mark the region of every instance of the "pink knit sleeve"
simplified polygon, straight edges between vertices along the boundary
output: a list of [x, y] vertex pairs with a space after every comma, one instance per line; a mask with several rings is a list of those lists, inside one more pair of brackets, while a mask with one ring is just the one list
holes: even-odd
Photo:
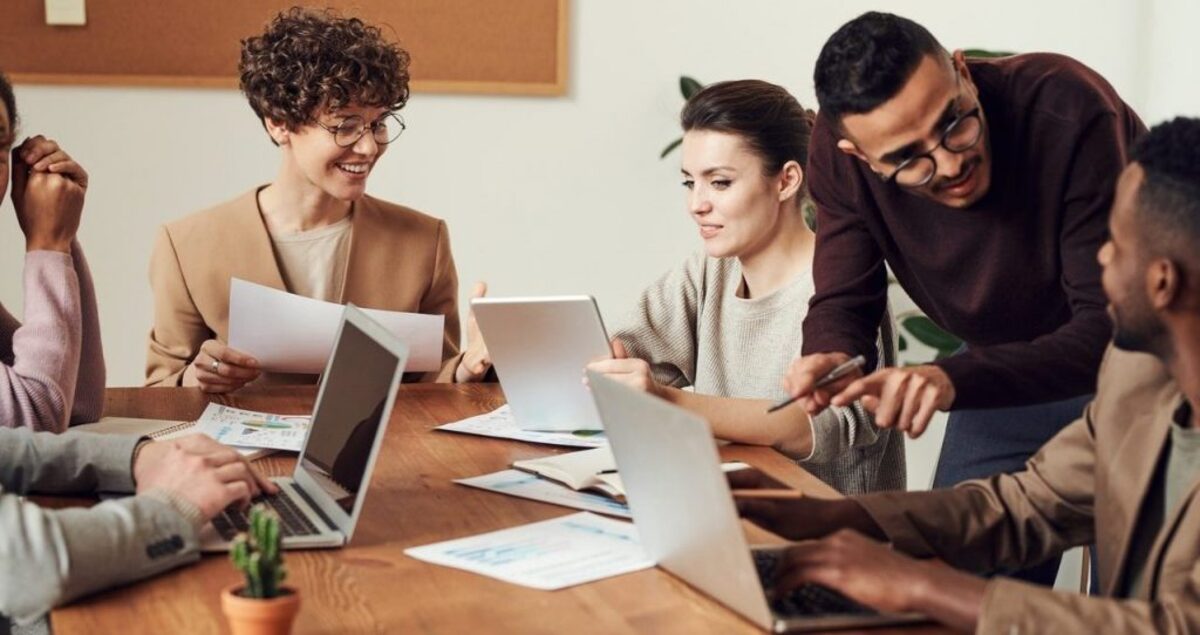
[[26, 254], [24, 270], [24, 322], [0, 343], [0, 352], [4, 352], [5, 363], [0, 365], [0, 425], [58, 432], [66, 429], [70, 406], [73, 402], [79, 366], [82, 324], [79, 281], [70, 255], [52, 251], [35, 251]]
[[96, 421], [103, 415], [106, 375], [96, 295], [91, 274], [80, 244], [76, 241], [72, 247], [73, 264], [78, 281], [81, 312], [81, 350], [74, 399], [69, 419], [71, 425]]

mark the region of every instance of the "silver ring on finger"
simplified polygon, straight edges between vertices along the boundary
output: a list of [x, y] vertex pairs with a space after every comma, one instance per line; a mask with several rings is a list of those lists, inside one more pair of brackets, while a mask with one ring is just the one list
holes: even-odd
[[210, 366], [211, 372], [215, 374], [219, 374], [220, 361], [214, 358]]

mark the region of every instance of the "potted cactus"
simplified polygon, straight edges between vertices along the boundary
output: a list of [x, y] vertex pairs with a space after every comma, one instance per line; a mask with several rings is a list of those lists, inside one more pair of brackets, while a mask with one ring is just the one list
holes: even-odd
[[299, 595], [295, 590], [281, 585], [287, 574], [282, 557], [279, 518], [274, 512], [262, 505], [255, 505], [250, 511], [249, 530], [238, 535], [233, 544], [230, 555], [236, 569], [244, 575], [244, 583], [229, 587], [222, 593], [222, 607], [234, 635], [288, 635], [299, 606]]

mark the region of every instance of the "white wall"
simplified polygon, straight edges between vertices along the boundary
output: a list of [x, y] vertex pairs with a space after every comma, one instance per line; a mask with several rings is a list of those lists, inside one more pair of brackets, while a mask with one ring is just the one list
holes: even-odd
[[[641, 285], [699, 245], [683, 210], [675, 158], [659, 162], [657, 153], [676, 133], [677, 75], [687, 72], [704, 81], [757, 76], [784, 84], [812, 106], [811, 66], [823, 41], [839, 24], [872, 6], [865, 2], [822, 4], [777, 0], [742, 3], [734, 11], [726, 2], [685, 0], [651, 2], [582, 0], [572, 3], [569, 94], [562, 98], [522, 98], [417, 94], [404, 114], [410, 128], [372, 175], [371, 192], [448, 219], [463, 283], [486, 278], [496, 294], [591, 291], [610, 316], [630, 305]], [[96, 273], [112, 385], [139, 384], [151, 307], [145, 272], [153, 230], [162, 222], [231, 197], [273, 177], [276, 153], [237, 91], [19, 86], [17, 90], [25, 131], [53, 135], [89, 169], [93, 179], [81, 236]], [[1134, 2], [1013, 2], [989, 5], [941, 0], [887, 4], [929, 26], [948, 47], [980, 46], [1018, 50], [1053, 50], [1073, 54], [1102, 71], [1136, 106], [1139, 102], [1137, 6]], [[0, 272], [0, 301], [19, 310], [21, 240], [7, 201], [0, 210]], [[1089, 28], [1064, 27], [1089, 14]]]

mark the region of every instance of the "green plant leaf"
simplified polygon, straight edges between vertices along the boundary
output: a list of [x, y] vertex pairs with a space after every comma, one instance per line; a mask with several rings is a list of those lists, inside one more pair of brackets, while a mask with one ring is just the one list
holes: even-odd
[[680, 77], [680, 87], [681, 93], [685, 100], [688, 100], [703, 88], [702, 84], [694, 78], [685, 75]]
[[966, 49], [962, 52], [966, 57], [981, 58], [991, 58], [1006, 57], [1014, 55], [1016, 53], [1003, 51], [992, 51], [984, 49]]
[[901, 333], [898, 337], [898, 351], [902, 352], [907, 350], [907, 340]]
[[939, 354], [949, 354], [957, 350], [962, 344], [961, 340], [943, 330], [924, 315], [913, 315], [902, 319], [901, 323], [904, 329], [920, 342], [939, 351]]
[[672, 152], [681, 145], [683, 138], [678, 138], [671, 142], [664, 148], [660, 154], [660, 159], [664, 159]]

